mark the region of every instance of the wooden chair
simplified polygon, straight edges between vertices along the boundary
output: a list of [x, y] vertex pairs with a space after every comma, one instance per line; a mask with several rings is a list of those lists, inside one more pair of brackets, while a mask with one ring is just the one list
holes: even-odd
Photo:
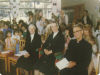
[[11, 68], [10, 67], [11, 63], [14, 64], [16, 64], [18, 59], [18, 57], [12, 56], [13, 57], [8, 57], [8, 72], [11, 72]]
[[13, 50], [12, 52], [6, 53], [4, 54], [0, 53], [0, 59], [4, 60], [5, 70], [5, 72], [8, 72], [8, 58], [9, 56], [13, 56], [14, 54]]
[[96, 75], [99, 75], [100, 73], [100, 52], [97, 57], [97, 64]]
[[13, 50], [15, 50], [15, 46], [10, 47], [12, 48], [6, 48], [8, 47], [4, 46], [4, 51], [11, 50], [15, 51]]
[[[11, 64], [13, 64], [15, 66], [19, 57], [15, 56], [11, 56], [13, 57], [8, 57], [8, 72], [11, 73]], [[19, 68], [16, 68], [16, 75], [21, 75], [20, 70]]]
[[24, 49], [25, 45], [25, 40], [20, 40], [19, 43], [19, 50], [22, 51]]

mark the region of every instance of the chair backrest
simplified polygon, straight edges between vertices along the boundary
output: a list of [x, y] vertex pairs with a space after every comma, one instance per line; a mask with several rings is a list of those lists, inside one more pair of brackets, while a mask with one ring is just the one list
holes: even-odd
[[19, 50], [22, 51], [24, 49], [25, 45], [25, 40], [20, 40], [19, 43]]
[[96, 71], [96, 75], [99, 75], [100, 73], [100, 52], [97, 57], [97, 66]]

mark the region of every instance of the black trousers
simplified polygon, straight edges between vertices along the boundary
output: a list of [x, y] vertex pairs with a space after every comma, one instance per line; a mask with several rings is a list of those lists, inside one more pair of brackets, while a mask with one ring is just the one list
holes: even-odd
[[68, 68], [64, 69], [60, 71], [60, 75], [88, 75], [88, 70], [75, 69], [66, 69]]

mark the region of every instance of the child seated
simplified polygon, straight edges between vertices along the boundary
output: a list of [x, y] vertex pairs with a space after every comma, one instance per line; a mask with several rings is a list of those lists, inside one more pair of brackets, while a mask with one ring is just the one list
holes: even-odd
[[12, 39], [20, 40], [20, 38], [18, 30], [15, 30], [14, 33], [14, 35], [12, 35]]
[[19, 33], [18, 30], [15, 30], [14, 33], [14, 35], [12, 35], [12, 39], [13, 47], [16, 48], [16, 43], [17, 45], [20, 39]]
[[7, 36], [5, 40], [5, 44], [7, 44], [5, 46], [6, 50], [12, 50], [13, 48], [13, 46], [11, 36], [11, 32], [9, 31], [7, 31]]
[[23, 40], [24, 39], [22, 30], [19, 30], [19, 34], [20, 40]]

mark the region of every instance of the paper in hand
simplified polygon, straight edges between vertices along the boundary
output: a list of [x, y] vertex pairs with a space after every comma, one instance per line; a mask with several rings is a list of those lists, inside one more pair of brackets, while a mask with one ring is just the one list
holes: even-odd
[[68, 67], [69, 61], [65, 58], [63, 58], [63, 59], [57, 62], [56, 65], [59, 70], [61, 70]]
[[14, 55], [19, 57], [28, 53], [25, 49], [24, 51], [19, 51], [19, 53], [17, 54]]

